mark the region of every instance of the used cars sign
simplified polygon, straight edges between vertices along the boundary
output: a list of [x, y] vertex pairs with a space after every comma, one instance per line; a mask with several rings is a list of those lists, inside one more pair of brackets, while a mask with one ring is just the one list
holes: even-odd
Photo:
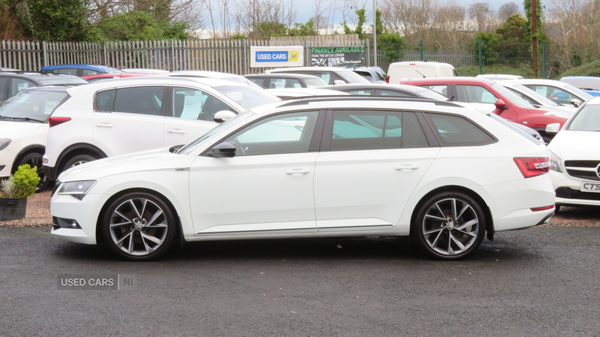
[[269, 47], [251, 46], [251, 67], [279, 67], [304, 66], [303, 47], [301, 46], [281, 46]]

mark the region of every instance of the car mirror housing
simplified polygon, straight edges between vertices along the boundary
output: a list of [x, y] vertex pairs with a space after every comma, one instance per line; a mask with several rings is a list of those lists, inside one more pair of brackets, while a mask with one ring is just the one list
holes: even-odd
[[207, 155], [212, 157], [219, 158], [230, 158], [235, 156], [236, 152], [236, 147], [232, 144], [229, 142], [223, 142], [213, 147]]
[[570, 102], [573, 106], [578, 107], [583, 103], [578, 99], [572, 99]]
[[508, 110], [509, 108], [508, 106], [503, 100], [499, 99], [497, 101], [496, 99], [495, 105], [496, 109], [500, 111], [496, 113], [500, 113], [504, 110]]
[[334, 80], [334, 85], [342, 85], [347, 83], [341, 80]]
[[231, 119], [237, 115], [233, 112], [228, 110], [221, 110], [223, 111], [218, 111], [214, 116], [214, 121], [218, 123], [222, 123], [227, 121]]
[[546, 126], [545, 132], [549, 134], [555, 134], [559, 132], [560, 128], [560, 123], [551, 123]]

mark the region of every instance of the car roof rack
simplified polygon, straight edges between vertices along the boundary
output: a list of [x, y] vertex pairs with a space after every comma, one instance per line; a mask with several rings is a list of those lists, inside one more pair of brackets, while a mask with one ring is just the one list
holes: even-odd
[[360, 100], [387, 101], [410, 102], [432, 103], [436, 105], [442, 106], [459, 107], [463, 108], [465, 107], [450, 101], [441, 101], [424, 98], [412, 98], [393, 96], [373, 96], [369, 95], [361, 96], [354, 96], [332, 95], [330, 96], [304, 97], [303, 98], [291, 99], [285, 100], [285, 103], [281, 104], [280, 107], [299, 105], [308, 104], [312, 102], [342, 101], [355, 101]]

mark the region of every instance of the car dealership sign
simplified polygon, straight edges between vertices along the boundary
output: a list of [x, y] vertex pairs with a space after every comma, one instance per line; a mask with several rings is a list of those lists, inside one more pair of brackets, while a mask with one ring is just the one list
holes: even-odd
[[269, 47], [251, 46], [251, 67], [279, 67], [302, 66], [304, 65], [303, 46], [275, 46]]

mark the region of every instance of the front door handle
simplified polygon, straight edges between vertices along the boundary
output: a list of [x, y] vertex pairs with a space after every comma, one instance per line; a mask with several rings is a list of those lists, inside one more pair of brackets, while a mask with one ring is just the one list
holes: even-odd
[[186, 134], [186, 131], [182, 129], [170, 129], [166, 131], [169, 133]]
[[311, 170], [309, 169], [299, 168], [295, 168], [287, 171], [286, 172], [287, 175], [298, 176], [299, 176], [310, 173]]
[[413, 164], [402, 164], [404, 165], [399, 165], [394, 168], [402, 172], [405, 172], [415, 170], [419, 168], [419, 165]]

